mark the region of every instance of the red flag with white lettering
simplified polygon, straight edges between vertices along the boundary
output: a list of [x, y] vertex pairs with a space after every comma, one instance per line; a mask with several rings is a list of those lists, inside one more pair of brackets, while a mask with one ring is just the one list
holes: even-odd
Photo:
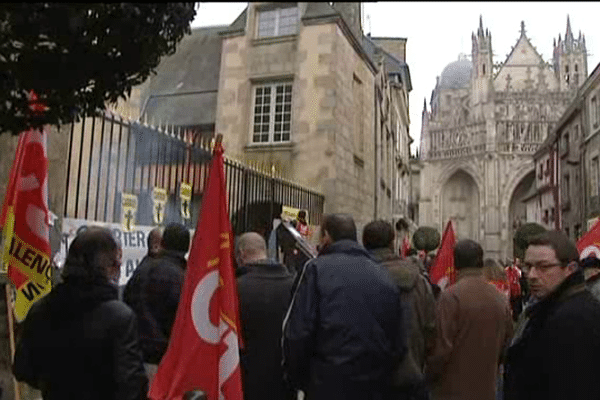
[[442, 289], [451, 284], [455, 283], [456, 279], [456, 272], [454, 264], [454, 248], [456, 240], [452, 222], [450, 219], [443, 234], [441, 244], [429, 273], [430, 275], [431, 282], [441, 287]]
[[50, 218], [48, 206], [48, 184], [47, 127], [43, 131], [32, 129], [20, 134], [19, 143], [9, 178], [9, 182], [0, 218], [0, 224], [3, 228], [2, 265], [7, 267], [7, 274], [17, 290], [14, 307], [14, 315], [19, 322], [24, 320], [32, 304], [51, 291], [51, 271], [49, 234]]
[[208, 400], [243, 400], [239, 359], [239, 329], [238, 302], [231, 248], [233, 240], [227, 205], [222, 145], [217, 143], [213, 154], [208, 181], [197, 228], [192, 241], [183, 289], [167, 352], [161, 361], [149, 392], [150, 400], [181, 399], [185, 392], [193, 390], [203, 390], [207, 395]]
[[576, 245], [577, 248], [580, 253], [580, 259], [583, 259], [591, 255], [595, 255], [596, 257], [600, 259], [600, 218], [585, 235], [580, 238]]

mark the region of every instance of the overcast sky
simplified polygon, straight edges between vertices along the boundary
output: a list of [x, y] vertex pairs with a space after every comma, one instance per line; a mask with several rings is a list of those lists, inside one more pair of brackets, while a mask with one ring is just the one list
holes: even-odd
[[[588, 54], [588, 75], [600, 63], [600, 27], [597, 20], [600, 15], [600, 2], [371, 2], [364, 3], [363, 28], [365, 34], [370, 32], [372, 36], [400, 37], [407, 38], [407, 60], [410, 70], [413, 89], [410, 95], [410, 133], [414, 140], [413, 151], [419, 144], [423, 99], [427, 99], [428, 109], [431, 93], [435, 86], [436, 79], [447, 64], [458, 59], [460, 53], [471, 54], [471, 34], [477, 30], [480, 16], [482, 14], [484, 27], [490, 29], [495, 63], [504, 62], [520, 35], [520, 22], [524, 21], [527, 36], [545, 60], [550, 61], [552, 57], [553, 41], [560, 34], [564, 38], [566, 27], [567, 13], [570, 17], [571, 27], [576, 38], [580, 31], [585, 35]], [[192, 27], [229, 24], [243, 11], [248, 3], [207, 3], [201, 2]]]

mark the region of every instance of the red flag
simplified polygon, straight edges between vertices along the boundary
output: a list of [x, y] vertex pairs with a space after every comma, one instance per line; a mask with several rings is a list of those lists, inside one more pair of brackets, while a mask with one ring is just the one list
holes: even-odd
[[11, 169], [7, 191], [0, 218], [0, 224], [3, 228], [2, 265], [8, 267], [7, 274], [17, 290], [14, 311], [17, 320], [22, 321], [26, 316], [31, 305], [51, 290], [51, 271], [49, 233], [48, 185], [47, 128], [42, 131], [32, 129], [21, 133], [14, 162]]
[[441, 245], [438, 251], [435, 259], [430, 270], [430, 276], [431, 282], [443, 288], [450, 284], [453, 284], [456, 280], [456, 272], [454, 264], [454, 248], [456, 240], [452, 222], [450, 219], [445, 229], [442, 239]]
[[208, 400], [243, 400], [239, 359], [239, 328], [238, 303], [231, 249], [233, 240], [227, 207], [222, 145], [217, 143], [213, 154], [208, 181], [197, 228], [192, 241], [183, 289], [167, 352], [161, 361], [149, 392], [150, 400], [181, 399], [185, 392], [193, 390], [203, 390], [207, 395]]
[[404, 236], [401, 249], [401, 256], [405, 258], [406, 256], [407, 258], [410, 248], [410, 243], [408, 237], [409, 236]]
[[583, 259], [591, 255], [596, 255], [596, 257], [600, 259], [600, 218], [585, 235], [580, 238], [576, 245], [577, 248], [580, 253], [580, 259]]

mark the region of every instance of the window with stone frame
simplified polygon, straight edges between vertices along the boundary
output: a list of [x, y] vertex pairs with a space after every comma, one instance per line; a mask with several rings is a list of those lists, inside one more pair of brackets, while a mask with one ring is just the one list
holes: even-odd
[[599, 124], [600, 116], [600, 107], [597, 98], [597, 96], [593, 96], [591, 100], [591, 106], [592, 120], [593, 128], [597, 128]]
[[590, 168], [590, 197], [594, 197], [598, 195], [598, 184], [600, 164], [599, 161], [600, 161], [598, 155], [597, 157], [592, 158]]
[[298, 29], [298, 7], [284, 7], [268, 10], [258, 10], [257, 37], [261, 38], [283, 36], [296, 34]]
[[570, 176], [567, 172], [563, 177], [563, 181], [562, 194], [563, 204], [566, 204], [570, 202]]
[[292, 81], [256, 85], [254, 89], [253, 125], [252, 134], [252, 143], [274, 143], [289, 142], [291, 138], [291, 114], [292, 92]]

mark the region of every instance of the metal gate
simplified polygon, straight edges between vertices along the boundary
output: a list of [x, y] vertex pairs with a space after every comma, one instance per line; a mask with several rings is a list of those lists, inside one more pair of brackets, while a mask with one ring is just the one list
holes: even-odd
[[[168, 200], [166, 204], [163, 224], [180, 221], [190, 228], [195, 228], [208, 173], [209, 162], [211, 158], [210, 143], [201, 137], [188, 131], [154, 127], [126, 120], [109, 112], [71, 124], [66, 182], [67, 190], [63, 217], [93, 221], [118, 223], [122, 220], [121, 207], [123, 194], [137, 195], [136, 223], [140, 225], [156, 225], [153, 220], [152, 193], [155, 187], [166, 189]], [[306, 210], [311, 224], [320, 224], [325, 200], [322, 195], [281, 178], [265, 173], [226, 158], [225, 163], [230, 217], [235, 234], [253, 230], [267, 234], [273, 217], [279, 216], [283, 205]], [[191, 185], [191, 218], [185, 219], [180, 211], [179, 189], [182, 181]]]

